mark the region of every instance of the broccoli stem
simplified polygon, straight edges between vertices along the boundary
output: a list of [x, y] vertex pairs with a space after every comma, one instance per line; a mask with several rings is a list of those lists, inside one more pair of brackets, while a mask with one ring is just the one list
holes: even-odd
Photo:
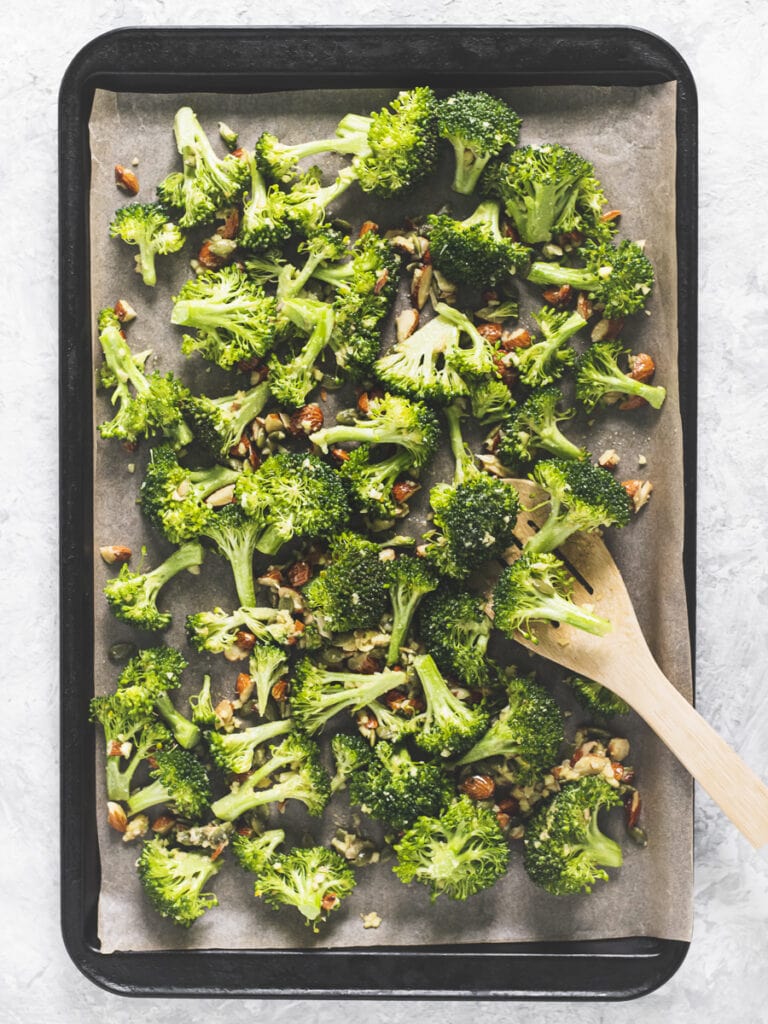
[[185, 175], [193, 175], [199, 163], [203, 164], [214, 180], [217, 187], [227, 197], [231, 190], [231, 183], [219, 167], [220, 161], [206, 134], [202, 129], [194, 112], [189, 106], [179, 108], [174, 119], [174, 131], [178, 151], [182, 155]]
[[450, 447], [455, 461], [453, 484], [458, 485], [465, 483], [469, 477], [477, 473], [473, 458], [464, 441], [460, 426], [463, 415], [463, 409], [457, 402], [444, 409], [445, 416], [448, 423]]
[[491, 727], [470, 750], [455, 763], [459, 765], [468, 764], [499, 756], [507, 758], [514, 758], [522, 749], [520, 745], [511, 741], [509, 736], [504, 736], [497, 730]]
[[134, 793], [127, 801], [128, 811], [130, 815], [136, 814], [150, 807], [159, 805], [164, 803], [168, 800], [169, 796], [168, 790], [160, 780], [156, 780]]
[[525, 552], [533, 554], [547, 553], [555, 550], [571, 536], [575, 529], [568, 519], [566, 510], [560, 515], [560, 501], [550, 496], [551, 508], [550, 515], [539, 531], [527, 540], [525, 546]]
[[599, 287], [600, 281], [599, 277], [587, 269], [562, 267], [558, 264], [538, 261], [532, 263], [528, 273], [527, 278], [531, 283], [539, 285], [553, 285], [557, 286], [568, 285], [583, 291], [591, 291]]
[[154, 592], [156, 596], [165, 584], [176, 575], [185, 569], [193, 569], [202, 564], [205, 552], [201, 544], [196, 541], [189, 541], [181, 546], [168, 558], [155, 569], [146, 574], [145, 579], [148, 590]]
[[201, 737], [200, 729], [177, 710], [173, 704], [169, 695], [165, 693], [160, 695], [155, 702], [155, 706], [158, 712], [168, 725], [178, 743], [185, 749], [192, 749], [197, 745]]
[[130, 785], [133, 777], [142, 759], [142, 755], [137, 751], [131, 759], [125, 769], [120, 768], [121, 755], [108, 755], [106, 763], [106, 785], [108, 799], [112, 801], [127, 801], [130, 795]]
[[420, 680], [425, 696], [428, 709], [433, 719], [437, 720], [458, 715], [462, 717], [466, 714], [467, 708], [461, 700], [452, 693], [431, 655], [421, 655], [413, 659], [413, 666]]
[[424, 594], [422, 590], [413, 588], [408, 590], [404, 593], [399, 587], [391, 591], [394, 616], [386, 663], [389, 666], [395, 665], [399, 659], [401, 647], [405, 640], [416, 610]]
[[273, 757], [253, 773], [236, 789], [212, 804], [211, 809], [214, 816], [223, 821], [232, 821], [244, 814], [264, 805], [289, 799], [302, 783], [301, 777], [294, 774], [284, 781], [267, 788], [255, 789], [261, 781], [287, 763], [278, 757]]
[[537, 592], [540, 599], [531, 615], [531, 619], [557, 622], [570, 625], [597, 636], [603, 636], [610, 632], [612, 627], [610, 622], [593, 615], [572, 602], [561, 597], [555, 593], [546, 593], [537, 586]]
[[559, 429], [555, 421], [540, 425], [537, 433], [536, 446], [541, 448], [559, 457], [580, 460], [584, 457], [584, 452], [566, 437]]
[[598, 808], [593, 809], [587, 828], [587, 842], [579, 848], [588, 852], [598, 865], [609, 867], [622, 867], [623, 857], [621, 846], [600, 831], [598, 823]]
[[666, 389], [660, 386], [647, 384], [624, 374], [617, 376], [590, 371], [590, 380], [601, 384], [605, 388], [605, 393], [616, 392], [640, 397], [646, 400], [653, 409], [660, 409], [666, 399]]

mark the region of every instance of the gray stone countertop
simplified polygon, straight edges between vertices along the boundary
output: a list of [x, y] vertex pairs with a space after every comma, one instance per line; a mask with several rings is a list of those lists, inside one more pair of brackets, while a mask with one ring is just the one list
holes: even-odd
[[[288, 1001], [130, 1001], [100, 990], [79, 974], [64, 951], [59, 930], [58, 852], [57, 573], [57, 303], [56, 170], [57, 90], [68, 62], [86, 41], [112, 28], [131, 25], [428, 24], [630, 24], [655, 32], [675, 46], [690, 65], [698, 87], [700, 123], [699, 520], [697, 695], [699, 709], [764, 777], [768, 758], [768, 692], [763, 679], [768, 662], [768, 518], [765, 511], [767, 391], [765, 383], [768, 283], [763, 244], [768, 236], [767, 171], [768, 7], [757, 0], [633, 0], [620, 6], [607, 0], [534, 2], [443, 0], [416, 9], [400, 0], [386, 0], [372, 11], [342, 0], [328, 13], [305, 0], [255, 7], [238, 0], [223, 0], [213, 8], [196, 0], [87, 0], [69, 8], [47, 0], [9, 3], [0, 16], [4, 73], [0, 91], [0, 196], [5, 218], [3, 253], [4, 298], [0, 306], [0, 415], [5, 492], [0, 506], [5, 712], [0, 719], [3, 778], [0, 799], [4, 828], [0, 1022], [7, 1024], [124, 1022], [155, 1012], [193, 1024], [221, 1016], [234, 1023], [261, 1019], [338, 1023], [357, 1013], [370, 1023], [396, 1024], [418, 1014], [425, 1024], [497, 1021], [539, 1022], [652, 1020], [683, 1024], [722, 1018], [753, 1023], [768, 1020], [768, 869], [697, 788], [694, 937], [688, 957], [676, 975], [660, 990], [631, 1004], [351, 1003]], [[30, 745], [21, 748], [18, 737], [33, 727]]]

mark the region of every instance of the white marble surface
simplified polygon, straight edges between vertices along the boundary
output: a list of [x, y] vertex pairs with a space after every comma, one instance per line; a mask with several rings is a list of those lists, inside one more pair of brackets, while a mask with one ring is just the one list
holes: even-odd
[[[50, 0], [11, 1], [0, 16], [3, 74], [0, 89], [0, 198], [4, 215], [3, 300], [0, 306], [0, 416], [5, 491], [0, 504], [0, 599], [2, 603], [5, 711], [0, 720], [3, 771], [0, 802], [3, 824], [0, 1023], [121, 1022], [158, 1011], [193, 1024], [222, 1015], [234, 1023], [260, 1018], [338, 1024], [352, 1012], [374, 1023], [396, 1024], [418, 1014], [425, 1023], [480, 1024], [485, 1020], [623, 1022], [643, 1018], [679, 1024], [724, 1018], [752, 1023], [768, 1020], [765, 964], [768, 953], [768, 859], [755, 856], [701, 792], [697, 792], [694, 940], [686, 961], [672, 980], [638, 1004], [582, 1005], [419, 1003], [230, 1002], [219, 1000], [130, 1002], [97, 989], [73, 968], [62, 946], [58, 924], [57, 627], [57, 433], [56, 104], [59, 81], [71, 57], [92, 37], [117, 26], [165, 24], [437, 24], [631, 24], [657, 32], [677, 47], [691, 66], [699, 90], [701, 175], [699, 558], [698, 707], [754, 767], [766, 774], [768, 697], [763, 678], [768, 660], [768, 570], [764, 455], [768, 398], [764, 383], [768, 288], [764, 251], [768, 220], [765, 196], [768, 138], [764, 107], [768, 89], [768, 7], [759, 0], [599, 0], [531, 2], [447, 0], [419, 5], [392, 0], [364, 10], [349, 0], [337, 0], [330, 14], [305, 0], [255, 7], [242, 1], [222, 0], [214, 6], [194, 0], [89, 0], [66, 8]], [[34, 706], [35, 729], [28, 752], [17, 740], [30, 723], [29, 705]]]

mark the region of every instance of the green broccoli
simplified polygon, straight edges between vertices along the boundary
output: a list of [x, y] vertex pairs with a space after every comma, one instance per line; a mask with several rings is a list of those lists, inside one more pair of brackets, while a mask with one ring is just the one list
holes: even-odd
[[585, 460], [590, 454], [569, 440], [558, 427], [559, 422], [570, 419], [576, 412], [572, 408], [562, 412], [557, 408], [564, 395], [555, 383], [534, 390], [507, 421], [502, 423], [495, 435], [493, 451], [500, 464], [515, 473], [521, 465], [534, 461], [537, 453], [544, 451], [563, 459]]
[[512, 416], [516, 403], [508, 385], [499, 376], [469, 381], [469, 398], [473, 420], [483, 426], [489, 426], [494, 425]]
[[377, 628], [387, 605], [388, 568], [381, 559], [379, 546], [355, 533], [344, 531], [330, 543], [331, 562], [305, 586], [303, 593], [305, 601], [318, 623], [322, 634]]
[[453, 306], [438, 302], [434, 306], [435, 313], [439, 316], [455, 325], [460, 330], [460, 337], [457, 349], [450, 356], [456, 370], [471, 381], [478, 377], [484, 378], [497, 372], [494, 360], [494, 349], [487, 339], [467, 316]]
[[455, 323], [444, 316], [435, 316], [404, 340], [396, 342], [374, 365], [374, 373], [390, 390], [414, 399], [422, 399], [437, 403], [450, 402], [469, 393], [469, 386], [456, 366], [457, 356], [461, 334]]
[[419, 610], [419, 635], [423, 643], [443, 671], [455, 674], [468, 688], [485, 688], [489, 683], [489, 673], [486, 652], [492, 626], [491, 621], [483, 609], [480, 599], [468, 591], [442, 587], [425, 598]]
[[[232, 791], [215, 802], [211, 808], [214, 815], [223, 821], [231, 821], [262, 806], [293, 799], [303, 803], [311, 815], [321, 814], [330, 796], [330, 781], [321, 764], [317, 745], [301, 733], [292, 732], [277, 746], [271, 746], [269, 758], [245, 780], [234, 787]], [[265, 788], [260, 784], [274, 775], [270, 785]]]
[[189, 696], [189, 703], [191, 711], [191, 719], [194, 725], [202, 729], [210, 729], [218, 723], [218, 717], [215, 711], [211, 695], [211, 676], [206, 673], [203, 678], [201, 689], [198, 694]]
[[400, 657], [400, 649], [406, 642], [413, 618], [423, 597], [436, 590], [439, 584], [439, 578], [430, 565], [423, 560], [408, 554], [401, 554], [392, 562], [387, 563], [388, 569], [388, 591], [392, 606], [393, 618], [391, 633], [386, 662], [390, 666], [396, 664]]
[[310, 435], [310, 440], [325, 452], [333, 445], [349, 442], [362, 442], [370, 444], [393, 444], [405, 449], [410, 453], [414, 468], [425, 464], [435, 452], [439, 441], [439, 426], [435, 414], [422, 402], [414, 401], [391, 394], [386, 394], [382, 397], [370, 399], [366, 419], [355, 417], [351, 424], [338, 423], [333, 427], [323, 429]]
[[619, 340], [595, 342], [578, 358], [576, 365], [576, 397], [588, 413], [599, 404], [606, 404], [609, 397], [623, 394], [642, 398], [655, 409], [659, 409], [665, 400], [666, 392], [664, 387], [650, 384], [633, 378], [621, 370], [618, 364], [619, 357], [629, 355], [629, 350], [624, 348]]
[[595, 681], [578, 676], [573, 676], [566, 680], [573, 691], [579, 704], [588, 712], [600, 720], [606, 720], [614, 717], [628, 714], [631, 710], [629, 705], [621, 698], [606, 687]]
[[292, 298], [282, 303], [281, 316], [288, 319], [302, 332], [308, 334], [307, 342], [291, 357], [285, 362], [274, 352], [269, 360], [269, 387], [276, 400], [282, 405], [292, 408], [298, 408], [304, 404], [309, 393], [322, 380], [322, 374], [318, 367], [318, 363], [330, 342], [334, 326], [334, 311], [330, 304], [309, 298]]
[[455, 792], [453, 781], [440, 764], [415, 761], [404, 746], [396, 747], [385, 741], [376, 742], [370, 762], [351, 775], [349, 782], [350, 802], [360, 805], [364, 813], [398, 830], [407, 829], [420, 816], [437, 816], [448, 806]]
[[295, 176], [297, 162], [305, 157], [330, 152], [352, 155], [354, 171], [362, 189], [386, 197], [401, 193], [430, 172], [436, 160], [437, 142], [434, 93], [428, 88], [420, 87], [400, 94], [386, 107], [368, 117], [349, 114], [337, 126], [335, 138], [287, 146], [281, 143], [273, 135], [263, 134], [256, 143], [255, 152], [261, 170], [276, 181], [288, 181]]
[[550, 769], [556, 761], [559, 749], [563, 741], [563, 718], [558, 704], [548, 691], [533, 676], [521, 677], [515, 675], [505, 680], [504, 684], [507, 694], [507, 703], [493, 719], [487, 732], [459, 759], [458, 764], [473, 764], [487, 759], [500, 757], [513, 762], [516, 775], [522, 783], [531, 783]]
[[621, 799], [616, 789], [600, 776], [586, 776], [576, 781], [565, 784], [560, 791], [538, 807], [527, 824], [524, 840], [524, 867], [534, 883], [555, 896], [585, 891], [589, 893], [596, 880], [610, 880], [604, 867], [620, 867], [623, 859], [620, 845], [599, 831], [598, 816], [601, 809], [621, 805]]
[[320, 168], [312, 167], [295, 181], [288, 192], [284, 193], [280, 200], [281, 209], [292, 228], [303, 234], [309, 234], [322, 226], [329, 206], [346, 191], [355, 180], [354, 171], [348, 167], [342, 169], [330, 185], [323, 185]]
[[495, 626], [512, 639], [517, 632], [533, 643], [538, 642], [531, 626], [543, 621], [567, 624], [601, 637], [611, 630], [611, 623], [574, 604], [572, 600], [573, 580], [562, 562], [550, 553], [527, 552], [504, 570], [495, 587], [493, 601]]
[[285, 832], [281, 829], [272, 829], [257, 833], [238, 833], [233, 839], [231, 845], [233, 853], [240, 864], [245, 870], [258, 874], [263, 870], [272, 859], [278, 846], [282, 844], [285, 838]]
[[343, 899], [351, 893], [356, 884], [353, 870], [340, 854], [324, 847], [297, 848], [284, 855], [274, 855], [257, 874], [254, 892], [276, 910], [284, 905], [295, 907], [304, 917], [306, 922], [316, 933], [321, 923], [325, 921], [329, 912], [338, 909]]
[[402, 882], [416, 881], [429, 887], [433, 903], [442, 893], [452, 899], [462, 900], [493, 885], [506, 871], [510, 854], [508, 845], [493, 812], [463, 796], [439, 817], [420, 817], [394, 847], [399, 862], [393, 869]]
[[210, 784], [206, 770], [194, 754], [180, 747], [166, 751], [160, 751], [153, 756], [157, 766], [149, 773], [154, 781], [148, 785], [132, 793], [127, 803], [128, 813], [134, 815], [148, 808], [164, 804], [175, 813], [185, 818], [199, 819], [211, 802]]
[[180, 687], [182, 674], [188, 663], [177, 649], [165, 646], [159, 646], [142, 650], [127, 663], [118, 680], [118, 691], [123, 701], [154, 708], [166, 722], [178, 744], [188, 750], [194, 748], [200, 740], [201, 734], [197, 725], [179, 712], [172, 703], [169, 692]]
[[631, 517], [631, 502], [624, 489], [607, 470], [586, 461], [554, 459], [539, 462], [534, 469], [533, 479], [549, 493], [550, 515], [539, 531], [526, 542], [525, 549], [530, 555], [553, 551], [565, 542], [571, 534], [577, 531], [591, 532], [608, 525], [626, 526]]
[[250, 772], [256, 750], [269, 740], [290, 733], [293, 728], [293, 722], [289, 719], [279, 719], [272, 722], [267, 722], [241, 730], [227, 733], [209, 731], [206, 736], [212, 760], [222, 771], [238, 775]]
[[[348, 487], [352, 502], [357, 510], [379, 520], [387, 520], [403, 514], [407, 509], [405, 502], [397, 499], [393, 492], [393, 487], [400, 476], [408, 472], [413, 467], [413, 457], [407, 449], [399, 448], [390, 456], [376, 460], [376, 447], [364, 442], [347, 454], [339, 469], [339, 475]], [[414, 493], [419, 486], [411, 479]]]
[[276, 186], [268, 186], [259, 169], [255, 154], [249, 156], [250, 188], [244, 197], [238, 232], [238, 243], [246, 249], [257, 251], [263, 251], [281, 247], [291, 235], [291, 226], [285, 214], [285, 194]]
[[100, 373], [102, 386], [113, 389], [111, 403], [119, 407], [113, 419], [99, 425], [100, 437], [135, 442], [141, 438], [160, 434], [168, 438], [177, 449], [190, 443], [193, 436], [183, 419], [181, 409], [187, 391], [183, 384], [170, 373], [164, 376], [156, 371], [147, 375], [144, 365], [150, 353], [134, 354], [127, 344], [121, 324], [113, 310], [105, 307], [99, 314], [99, 341], [105, 357], [105, 364]]
[[586, 265], [582, 268], [569, 268], [556, 263], [534, 262], [529, 269], [527, 277], [530, 282], [539, 285], [568, 285], [586, 292], [590, 298], [602, 306], [604, 316], [609, 319], [623, 318], [643, 308], [652, 289], [654, 281], [653, 267], [639, 244], [625, 239], [617, 247], [608, 242], [598, 243], [587, 242], [579, 251]]
[[120, 620], [148, 631], [166, 630], [171, 622], [171, 614], [158, 609], [157, 600], [162, 589], [172, 578], [184, 569], [193, 571], [203, 563], [204, 550], [199, 543], [191, 541], [182, 545], [153, 571], [144, 573], [131, 571], [127, 564], [123, 564], [118, 575], [107, 581], [104, 591], [110, 610]]
[[236, 486], [235, 495], [247, 515], [258, 525], [259, 531], [256, 546], [260, 552], [272, 555], [295, 536], [307, 536], [317, 539], [334, 537], [349, 520], [350, 510], [343, 483], [335, 472], [315, 455], [303, 453], [279, 453], [270, 457], [255, 472], [242, 475]]
[[137, 864], [140, 881], [153, 906], [163, 917], [167, 917], [182, 926], [188, 927], [208, 909], [219, 904], [216, 895], [202, 891], [207, 882], [219, 871], [221, 864], [220, 860], [212, 860], [209, 854], [169, 847], [166, 839], [154, 838], [144, 842]]
[[577, 312], [559, 311], [545, 305], [533, 316], [541, 330], [542, 338], [527, 347], [514, 350], [513, 359], [523, 383], [534, 388], [546, 386], [562, 375], [567, 367], [573, 366], [576, 357], [573, 349], [565, 343], [586, 325], [586, 321]]
[[600, 212], [605, 200], [599, 181], [595, 178], [593, 165], [561, 144], [520, 147], [503, 161], [489, 165], [481, 186], [483, 193], [503, 200], [507, 215], [512, 219], [522, 242], [530, 245], [548, 242], [554, 236], [578, 232], [580, 236], [602, 240], [609, 238], [613, 230], [610, 224], [601, 220]]
[[156, 191], [162, 203], [183, 210], [179, 225], [186, 227], [211, 221], [218, 210], [233, 202], [243, 192], [249, 171], [247, 156], [241, 149], [219, 159], [192, 109], [186, 106], [178, 110], [174, 119], [174, 132], [178, 151], [182, 158], [183, 171], [172, 173], [161, 182]]
[[490, 159], [499, 154], [507, 146], [514, 147], [517, 143], [522, 120], [503, 100], [482, 91], [459, 91], [440, 101], [437, 106], [438, 134], [452, 144], [455, 154], [455, 168], [452, 189], [460, 194], [468, 195], [473, 192], [481, 175]]
[[256, 605], [236, 608], [230, 615], [220, 608], [191, 614], [186, 619], [186, 629], [188, 641], [198, 650], [213, 653], [234, 654], [233, 648], [238, 647], [238, 636], [243, 630], [253, 635], [260, 645], [288, 643], [296, 636], [296, 624], [290, 610]]
[[480, 204], [468, 218], [460, 221], [447, 214], [433, 214], [428, 217], [430, 252], [433, 265], [452, 282], [487, 289], [519, 271], [524, 274], [531, 262], [531, 249], [503, 235], [499, 222], [501, 206], [492, 199]]
[[145, 476], [140, 489], [140, 502], [142, 510], [150, 521], [171, 543], [178, 544], [197, 538], [208, 520], [216, 514], [206, 499], [222, 488], [234, 484], [240, 475], [239, 471], [222, 466], [200, 469], [188, 469], [180, 464], [176, 453], [171, 445], [163, 444], [152, 449]]
[[256, 598], [253, 571], [253, 561], [264, 527], [263, 523], [248, 516], [239, 505], [230, 503], [208, 517], [200, 527], [200, 536], [205, 537], [212, 541], [218, 554], [228, 562], [232, 571], [237, 595], [242, 608], [256, 608]]
[[350, 777], [369, 766], [373, 756], [371, 747], [361, 736], [342, 733], [336, 733], [331, 738], [331, 750], [333, 755], [336, 771], [331, 780], [331, 794], [345, 788]]
[[[106, 778], [107, 798], [111, 801], [126, 801], [130, 794], [130, 784], [140, 763], [171, 740], [171, 734], [165, 725], [156, 718], [151, 707], [137, 706], [132, 700], [124, 700], [120, 689], [108, 695], [94, 697], [90, 703], [90, 716], [92, 721], [98, 721], [103, 728], [106, 744]], [[128, 762], [123, 766], [123, 759]]]
[[418, 655], [412, 663], [422, 686], [426, 708], [418, 720], [414, 738], [418, 746], [429, 754], [447, 757], [459, 755], [472, 746], [488, 727], [489, 716], [484, 703], [470, 706], [453, 693], [431, 655]]
[[248, 390], [217, 398], [211, 398], [205, 395], [190, 396], [184, 405], [184, 412], [196, 439], [209, 454], [216, 458], [227, 457], [240, 442], [250, 423], [262, 412], [270, 397], [269, 384], [265, 381]]
[[424, 556], [442, 574], [457, 580], [464, 579], [474, 570], [504, 552], [512, 543], [519, 510], [518, 492], [508, 483], [484, 473], [476, 467], [474, 458], [465, 445], [461, 432], [460, 421], [465, 412], [457, 402], [445, 409], [451, 447], [455, 461], [453, 483], [437, 483], [429, 492], [435, 530], [425, 534], [426, 542], [422, 548]]
[[[261, 642], [254, 646], [249, 662], [250, 689], [256, 692], [256, 709], [261, 717], [266, 714], [270, 696], [274, 686], [288, 671], [288, 662], [284, 650], [275, 643], [271, 642]], [[244, 703], [242, 694], [239, 699]]]
[[233, 369], [240, 362], [263, 356], [271, 349], [275, 341], [276, 319], [276, 304], [274, 298], [266, 294], [260, 286], [252, 282], [239, 265], [233, 263], [216, 270], [206, 271], [187, 281], [175, 297], [171, 318], [173, 324], [197, 328], [198, 336], [183, 335], [182, 350], [186, 356], [199, 350], [203, 357], [226, 370]]
[[109, 227], [111, 237], [119, 237], [128, 244], [137, 246], [139, 251], [135, 258], [137, 272], [141, 274], [144, 284], [154, 286], [157, 280], [155, 262], [156, 256], [170, 254], [182, 248], [185, 240], [184, 234], [177, 225], [170, 220], [166, 209], [158, 202], [144, 204], [132, 203], [118, 209], [115, 213]]
[[291, 711], [300, 728], [310, 734], [317, 732], [334, 716], [345, 710], [354, 712], [364, 708], [379, 697], [404, 683], [406, 678], [402, 672], [391, 670], [367, 674], [334, 669], [313, 664], [308, 658], [304, 658], [295, 669], [291, 695]]

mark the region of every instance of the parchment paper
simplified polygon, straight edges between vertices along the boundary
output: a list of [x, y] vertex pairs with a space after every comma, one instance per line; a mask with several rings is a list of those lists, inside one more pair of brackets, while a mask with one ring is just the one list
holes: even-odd
[[[358, 888], [316, 937], [292, 909], [276, 912], [253, 898], [253, 881], [230, 857], [211, 884], [221, 903], [186, 931], [160, 918], [148, 905], [134, 871], [139, 844], [128, 846], [106, 824], [103, 751], [100, 734], [95, 749], [102, 881], [98, 928], [102, 950], [415, 946], [466, 943], [592, 939], [644, 935], [683, 940], [690, 938], [692, 884], [691, 781], [675, 759], [634, 714], [620, 730], [630, 738], [650, 845], [641, 850], [626, 839], [620, 811], [611, 813], [607, 830], [623, 843], [625, 864], [589, 896], [555, 898], [533, 887], [522, 869], [520, 851], [515, 848], [508, 876], [463, 904], [442, 897], [432, 906], [425, 886], [403, 886], [391, 872], [392, 860], [358, 870]], [[677, 390], [675, 194], [675, 84], [639, 87], [547, 87], [498, 90], [524, 118], [521, 143], [562, 141], [593, 161], [610, 203], [623, 211], [620, 236], [646, 240], [657, 281], [647, 316], [634, 316], [624, 335], [633, 350], [651, 352], [669, 396], [661, 411], [608, 412], [597, 417], [587, 436], [594, 456], [611, 446], [622, 456], [617, 476], [650, 478], [655, 486], [651, 502], [624, 531], [609, 532], [608, 542], [622, 570], [651, 649], [665, 672], [688, 697], [692, 688], [682, 567], [683, 505], [681, 430]], [[240, 96], [206, 94], [160, 95], [97, 93], [92, 114], [91, 265], [93, 311], [126, 298], [140, 314], [127, 330], [133, 350], [153, 349], [152, 368], [177, 372], [193, 389], [221, 395], [236, 390], [231, 375], [179, 354], [180, 330], [169, 325], [171, 299], [188, 275], [198, 233], [193, 233], [182, 254], [158, 259], [158, 287], [146, 289], [133, 271], [134, 249], [107, 236], [113, 210], [127, 200], [114, 186], [113, 165], [138, 159], [139, 201], [152, 200], [156, 183], [179, 165], [171, 128], [176, 108], [191, 104], [215, 143], [219, 119], [238, 129], [247, 147], [267, 128], [289, 143], [329, 135], [347, 110], [364, 114], [387, 103], [392, 92], [351, 90]], [[96, 438], [93, 543], [147, 547], [147, 567], [154, 567], [172, 549], [143, 522], [136, 501], [149, 446], [134, 453]], [[199, 577], [175, 578], [163, 595], [174, 611], [174, 624], [161, 639], [184, 650], [190, 661], [184, 695], [198, 690], [204, 670], [212, 672], [214, 697], [231, 696], [240, 665], [194, 654], [183, 639], [185, 614], [217, 604], [234, 608], [235, 596], [228, 567], [211, 552]], [[372, 218], [384, 228], [400, 225], [403, 215], [423, 216], [446, 202], [465, 217], [478, 200], [462, 200], [449, 190], [452, 155], [444, 148], [441, 172], [400, 202], [386, 203], [365, 197], [353, 186], [333, 209], [353, 223]], [[120, 671], [106, 657], [111, 644], [125, 639], [146, 647], [160, 639], [136, 633], [110, 616], [100, 594], [112, 571], [95, 558], [95, 673], [97, 693], [111, 690]], [[351, 827], [356, 818], [342, 792], [319, 821], [292, 807], [279, 822], [296, 842], [308, 835], [327, 844], [338, 822]], [[536, 658], [536, 669], [572, 713], [569, 730], [585, 719], [560, 682], [562, 670]], [[513, 663], [529, 665], [525, 652], [509, 641], [496, 642], [495, 655]], [[412, 507], [411, 529], [417, 532], [423, 520], [430, 477]], [[522, 319], [540, 304], [537, 289], [521, 288]], [[111, 416], [108, 399], [100, 392], [94, 397], [97, 424]], [[362, 928], [361, 914], [376, 910], [383, 920], [378, 930]], [[577, 438], [586, 425], [576, 420], [567, 432]], [[331, 157], [319, 162], [331, 172], [341, 162]], [[433, 467], [433, 476], [446, 472], [445, 457]], [[101, 354], [94, 332], [94, 363], [100, 366]]]

